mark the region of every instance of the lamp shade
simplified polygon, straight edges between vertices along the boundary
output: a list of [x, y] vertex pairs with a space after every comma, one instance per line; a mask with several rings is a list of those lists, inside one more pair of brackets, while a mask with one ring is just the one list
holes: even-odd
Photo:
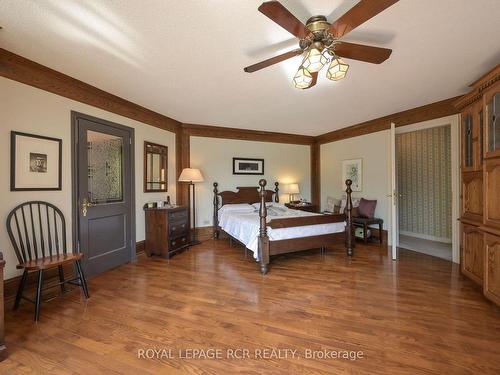
[[288, 184], [284, 186], [283, 193], [288, 194], [298, 194], [300, 193], [299, 189], [299, 185], [296, 183], [292, 183], [294, 184]]
[[191, 168], [184, 168], [179, 177], [178, 181], [181, 182], [203, 182], [204, 180], [203, 176], [201, 173], [199, 169]]

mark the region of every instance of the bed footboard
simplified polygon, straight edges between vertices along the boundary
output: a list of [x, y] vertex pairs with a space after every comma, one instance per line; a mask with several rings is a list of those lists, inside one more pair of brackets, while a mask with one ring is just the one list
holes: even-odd
[[[266, 192], [265, 187], [267, 182], [264, 178], [259, 181], [260, 191], [260, 206], [259, 213], [260, 223], [258, 244], [258, 248], [260, 263], [260, 269], [262, 274], [266, 274], [268, 270], [270, 255], [278, 254], [287, 252], [282, 246], [272, 250], [267, 231], [267, 227], [274, 228], [283, 228], [307, 225], [311, 225], [340, 222], [346, 220], [346, 225], [345, 233], [331, 237], [332, 238], [345, 238], [345, 242], [346, 252], [348, 256], [353, 256], [352, 219], [352, 215], [351, 180], [346, 180], [346, 192], [347, 196], [346, 213], [339, 215], [331, 215], [304, 217], [297, 218], [275, 219], [267, 223]], [[290, 247], [290, 252], [307, 249], [313, 242], [306, 240], [307, 244], [299, 245], [300, 239], [282, 241], [284, 245]], [[327, 236], [317, 236], [320, 243], [325, 239], [331, 239]], [[291, 246], [291, 241], [295, 241], [298, 246]], [[320, 239], [319, 237], [325, 237]]]

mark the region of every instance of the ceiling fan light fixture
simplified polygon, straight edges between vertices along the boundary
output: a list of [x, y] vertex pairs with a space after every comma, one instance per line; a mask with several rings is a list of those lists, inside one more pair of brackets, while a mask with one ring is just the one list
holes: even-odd
[[301, 65], [311, 73], [317, 72], [321, 70], [326, 63], [328, 62], [328, 58], [317, 48], [314, 47], [308, 50], [306, 57]]
[[347, 72], [350, 66], [341, 59], [337, 57], [334, 57], [331, 62], [326, 75], [328, 79], [335, 81], [341, 80], [345, 77]]
[[300, 66], [298, 70], [293, 79], [294, 86], [297, 88], [301, 89], [305, 89], [309, 87], [311, 85], [313, 78], [310, 72], [302, 66]]

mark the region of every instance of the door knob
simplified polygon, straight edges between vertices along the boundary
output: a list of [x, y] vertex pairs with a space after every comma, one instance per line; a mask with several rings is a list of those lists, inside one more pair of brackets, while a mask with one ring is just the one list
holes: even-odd
[[82, 202], [82, 214], [85, 218], [87, 216], [88, 208], [91, 207], [95, 206], [95, 204], [91, 202], [89, 202], [87, 198], [84, 198]]

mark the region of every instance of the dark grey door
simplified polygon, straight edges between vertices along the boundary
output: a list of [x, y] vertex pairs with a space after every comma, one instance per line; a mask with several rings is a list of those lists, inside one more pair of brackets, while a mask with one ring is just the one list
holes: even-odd
[[132, 148], [133, 130], [123, 126], [75, 113], [73, 119], [74, 123], [76, 160], [74, 164], [77, 170], [75, 184], [77, 201], [76, 205], [78, 225], [77, 231], [78, 245], [84, 256], [83, 266], [89, 276], [98, 274], [130, 261], [134, 250], [132, 230], [133, 222], [133, 200], [132, 177], [133, 153]]

